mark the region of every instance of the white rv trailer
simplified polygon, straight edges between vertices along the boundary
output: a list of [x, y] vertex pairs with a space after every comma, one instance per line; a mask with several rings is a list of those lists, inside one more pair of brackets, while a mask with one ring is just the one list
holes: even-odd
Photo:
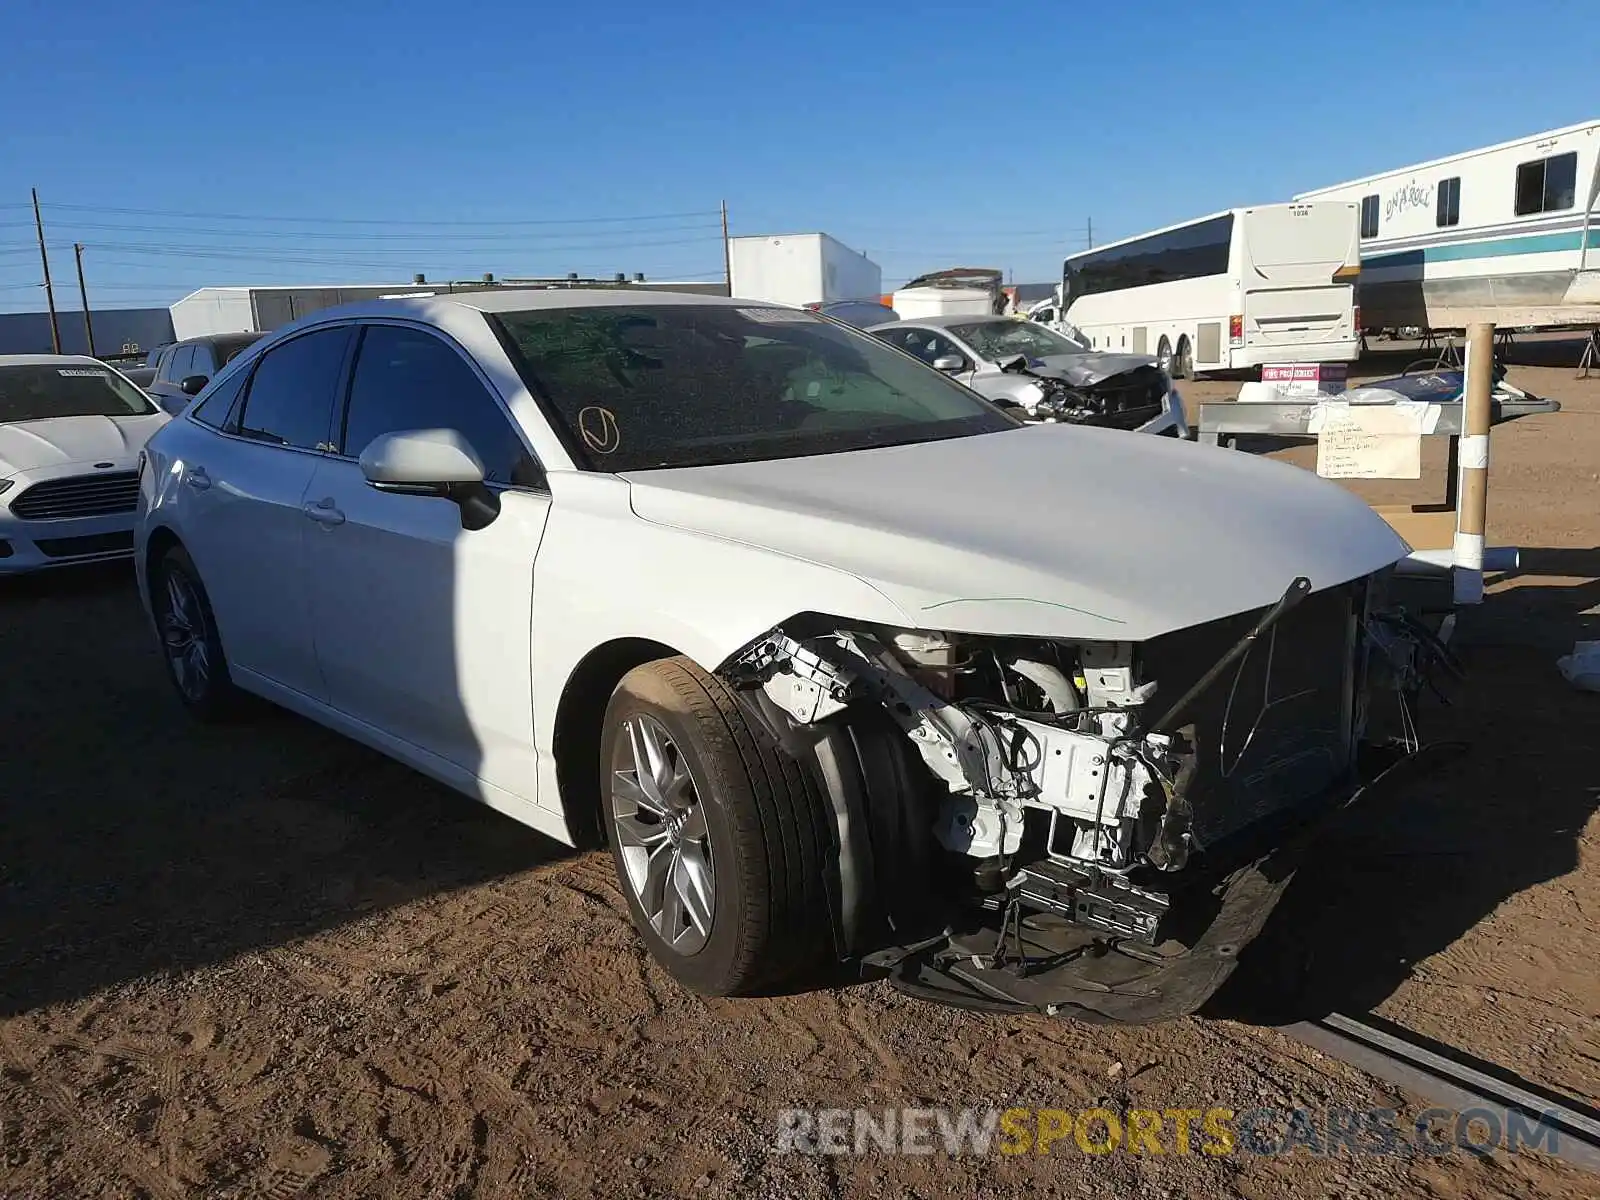
[[1353, 289], [1359, 270], [1357, 205], [1344, 202], [1267, 205], [1233, 209], [1069, 256], [1063, 264], [1064, 320], [1077, 328], [1096, 349], [1153, 354], [1176, 376], [1187, 377], [1196, 372], [1238, 370], [1273, 363], [1348, 362], [1358, 357], [1361, 336]]
[[1448, 330], [1487, 320], [1505, 326], [1600, 325], [1600, 232], [1595, 205], [1600, 188], [1600, 122], [1588, 122], [1301, 194], [1295, 200], [1343, 200], [1361, 205], [1361, 262], [1360, 301], [1364, 323], [1371, 328], [1423, 327]]

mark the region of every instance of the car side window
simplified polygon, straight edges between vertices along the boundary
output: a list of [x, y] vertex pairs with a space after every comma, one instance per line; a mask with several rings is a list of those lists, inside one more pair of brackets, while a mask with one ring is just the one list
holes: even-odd
[[365, 328], [357, 353], [339, 445], [343, 454], [356, 458], [379, 435], [405, 430], [452, 429], [462, 434], [484, 465], [486, 482], [509, 485], [542, 486], [542, 472], [506, 415], [459, 352], [431, 333], [400, 326], [372, 325]]
[[203, 343], [197, 343], [192, 348], [192, 357], [187, 370], [187, 375], [201, 375], [209, 378], [217, 372], [210, 347]]
[[970, 358], [955, 342], [943, 335], [931, 334], [920, 352], [926, 362], [930, 363], [941, 357], [952, 356], [960, 358], [964, 366], [970, 368], [971, 364]]
[[244, 388], [250, 374], [249, 370], [241, 370], [220, 387], [212, 389], [192, 410], [193, 419], [211, 428], [223, 429], [228, 427], [228, 418]]
[[351, 333], [349, 325], [321, 329], [295, 337], [266, 352], [254, 368], [238, 422], [238, 435], [276, 445], [318, 451], [331, 450], [330, 433], [337, 390]]
[[159, 381], [169, 383], [178, 383], [183, 376], [179, 374], [180, 367], [192, 360], [192, 346], [179, 344], [174, 346], [168, 351], [159, 371]]

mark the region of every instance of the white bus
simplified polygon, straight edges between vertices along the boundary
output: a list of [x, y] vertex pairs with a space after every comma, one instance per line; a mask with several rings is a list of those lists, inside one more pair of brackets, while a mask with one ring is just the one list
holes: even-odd
[[1365, 322], [1371, 328], [1458, 328], [1484, 320], [1507, 326], [1600, 325], [1600, 122], [1587, 122], [1303, 194], [1296, 200], [1357, 202], [1361, 207], [1362, 274], [1359, 297]]
[[1360, 270], [1358, 204], [1346, 202], [1277, 204], [1235, 209], [1161, 229], [1068, 257], [1063, 266], [1064, 318], [1097, 349], [1153, 354], [1174, 377], [1189, 378], [1196, 372], [1241, 370], [1269, 363], [1349, 362], [1360, 353], [1360, 322], [1354, 286]]

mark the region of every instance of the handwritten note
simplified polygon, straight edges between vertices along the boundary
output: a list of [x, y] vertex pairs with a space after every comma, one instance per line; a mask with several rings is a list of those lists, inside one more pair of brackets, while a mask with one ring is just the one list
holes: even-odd
[[1424, 406], [1331, 404], [1323, 406], [1318, 432], [1318, 475], [1327, 478], [1421, 479], [1421, 443], [1425, 420]]

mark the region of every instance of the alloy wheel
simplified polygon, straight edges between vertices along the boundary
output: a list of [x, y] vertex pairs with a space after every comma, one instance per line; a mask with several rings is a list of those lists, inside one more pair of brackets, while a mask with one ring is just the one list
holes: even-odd
[[652, 928], [677, 954], [693, 955], [704, 947], [710, 933], [714, 910], [715, 880], [712, 850], [699, 790], [685, 757], [661, 723], [648, 715], [636, 714], [625, 719], [612, 762], [610, 800], [613, 831], [629, 884]]
[[165, 574], [163, 611], [161, 618], [162, 641], [169, 668], [180, 691], [188, 700], [197, 701], [203, 696], [210, 679], [211, 668], [204, 611], [195, 585], [182, 570], [169, 567]]

